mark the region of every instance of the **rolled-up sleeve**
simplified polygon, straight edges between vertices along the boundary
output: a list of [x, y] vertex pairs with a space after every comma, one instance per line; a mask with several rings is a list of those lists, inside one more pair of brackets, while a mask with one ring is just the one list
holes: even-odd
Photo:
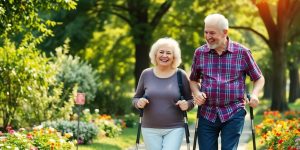
[[201, 71], [199, 65], [200, 61], [199, 60], [200, 51], [198, 50], [196, 50], [193, 57], [193, 60], [191, 68], [191, 73], [189, 78], [192, 82], [193, 81], [199, 82], [199, 80], [201, 76]]
[[246, 50], [248, 51], [245, 51], [244, 55], [247, 66], [246, 72], [250, 77], [251, 80], [254, 81], [258, 80], [262, 75], [262, 73], [256, 62], [254, 60], [250, 51], [251, 50]]

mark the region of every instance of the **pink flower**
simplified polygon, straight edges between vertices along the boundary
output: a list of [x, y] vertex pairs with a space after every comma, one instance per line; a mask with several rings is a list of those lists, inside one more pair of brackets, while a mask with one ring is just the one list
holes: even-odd
[[13, 130], [9, 130], [8, 133], [13, 134], [16, 132]]

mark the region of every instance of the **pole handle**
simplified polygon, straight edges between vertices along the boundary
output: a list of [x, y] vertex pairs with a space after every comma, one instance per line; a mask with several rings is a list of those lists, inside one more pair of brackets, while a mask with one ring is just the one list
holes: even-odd
[[[253, 109], [250, 105], [250, 117], [252, 121], [254, 119], [253, 110]], [[248, 92], [247, 97], [249, 100], [250, 102], [251, 97], [249, 93]]]

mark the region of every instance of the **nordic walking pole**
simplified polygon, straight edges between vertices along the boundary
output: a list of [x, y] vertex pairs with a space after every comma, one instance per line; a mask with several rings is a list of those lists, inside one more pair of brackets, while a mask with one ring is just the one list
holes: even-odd
[[[138, 130], [136, 140], [136, 150], [140, 149], [139, 148], [140, 140], [141, 128], [143, 113], [144, 109], [139, 109], [140, 113], [139, 114], [139, 119]], [[146, 96], [142, 96], [145, 98], [146, 98]]]
[[[252, 136], [253, 145], [253, 149], [256, 150], [256, 146], [255, 135], [255, 130], [253, 120], [254, 120], [253, 109], [250, 105], [250, 116], [251, 122]], [[247, 98], [249, 99], [249, 102], [251, 98], [250, 94], [247, 94]]]
[[199, 113], [200, 109], [198, 105], [197, 112], [197, 116], [195, 126], [195, 131], [193, 145], [193, 150], [196, 150], [197, 137], [198, 131], [199, 115]]
[[[189, 136], [190, 136], [188, 124], [187, 113], [186, 111], [183, 111], [184, 120], [185, 134], [186, 136], [187, 150], [190, 150], [190, 143]], [[183, 99], [183, 96], [181, 96], [181, 99]]]
[[[190, 150], [190, 143], [189, 136], [190, 136], [188, 124], [187, 112], [186, 111], [182, 111], [184, 119], [185, 134], [186, 136], [187, 150]], [[182, 78], [181, 72], [179, 69], [177, 72], [177, 78], [179, 90], [180, 96], [180, 100], [184, 100], [183, 93], [184, 93], [183, 89]]]

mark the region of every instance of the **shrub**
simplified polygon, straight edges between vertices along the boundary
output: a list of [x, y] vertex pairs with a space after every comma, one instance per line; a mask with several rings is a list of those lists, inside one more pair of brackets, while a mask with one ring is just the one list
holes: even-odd
[[136, 116], [134, 113], [131, 113], [129, 114], [124, 115], [124, 120], [126, 124], [126, 127], [133, 128], [136, 124], [138, 120], [137, 114]]
[[62, 86], [56, 79], [56, 75], [58, 71], [57, 65], [53, 63], [47, 58], [36, 48], [30, 44], [17, 47], [15, 43], [9, 41], [5, 41], [4, 46], [0, 48], [0, 80], [1, 78], [0, 87], [0, 97], [1, 101], [0, 106], [1, 110], [0, 117], [2, 120], [3, 126], [12, 125], [15, 127], [23, 126], [31, 126], [34, 124], [40, 124], [41, 122], [55, 118], [64, 118], [72, 111], [73, 101], [71, 101], [60, 103], [60, 96], [62, 93]]
[[122, 129], [120, 124], [116, 124], [116, 121], [112, 119], [113, 118], [109, 115], [103, 114], [104, 115], [99, 115], [98, 118], [95, 119], [95, 123], [96, 123], [100, 130], [100, 134], [103, 136], [110, 137], [115, 137], [119, 135], [121, 133]]
[[[79, 127], [79, 134], [78, 133], [77, 126], [78, 128], [78, 122], [76, 121], [58, 121], [54, 122], [45, 122], [42, 124], [46, 127], [52, 127], [63, 133], [73, 133], [73, 135], [72, 139], [79, 139], [78, 144], [87, 144], [92, 143], [92, 141], [98, 134], [98, 129], [96, 125], [92, 123], [80, 122]], [[79, 138], [77, 137], [79, 136]]]
[[88, 63], [81, 60], [80, 57], [76, 56], [67, 55], [68, 51], [69, 51], [68, 40], [67, 40], [63, 47], [59, 47], [56, 49], [56, 53], [57, 57], [53, 57], [56, 63], [60, 68], [59, 72], [57, 75], [57, 80], [64, 83], [62, 99], [66, 101], [67, 99], [68, 101], [68, 96], [76, 85], [78, 86], [78, 91], [86, 94], [86, 103], [89, 104], [94, 101], [94, 100], [96, 93], [97, 88], [100, 83], [98, 79], [98, 76], [95, 70], [93, 70], [92, 66], [88, 64]]

